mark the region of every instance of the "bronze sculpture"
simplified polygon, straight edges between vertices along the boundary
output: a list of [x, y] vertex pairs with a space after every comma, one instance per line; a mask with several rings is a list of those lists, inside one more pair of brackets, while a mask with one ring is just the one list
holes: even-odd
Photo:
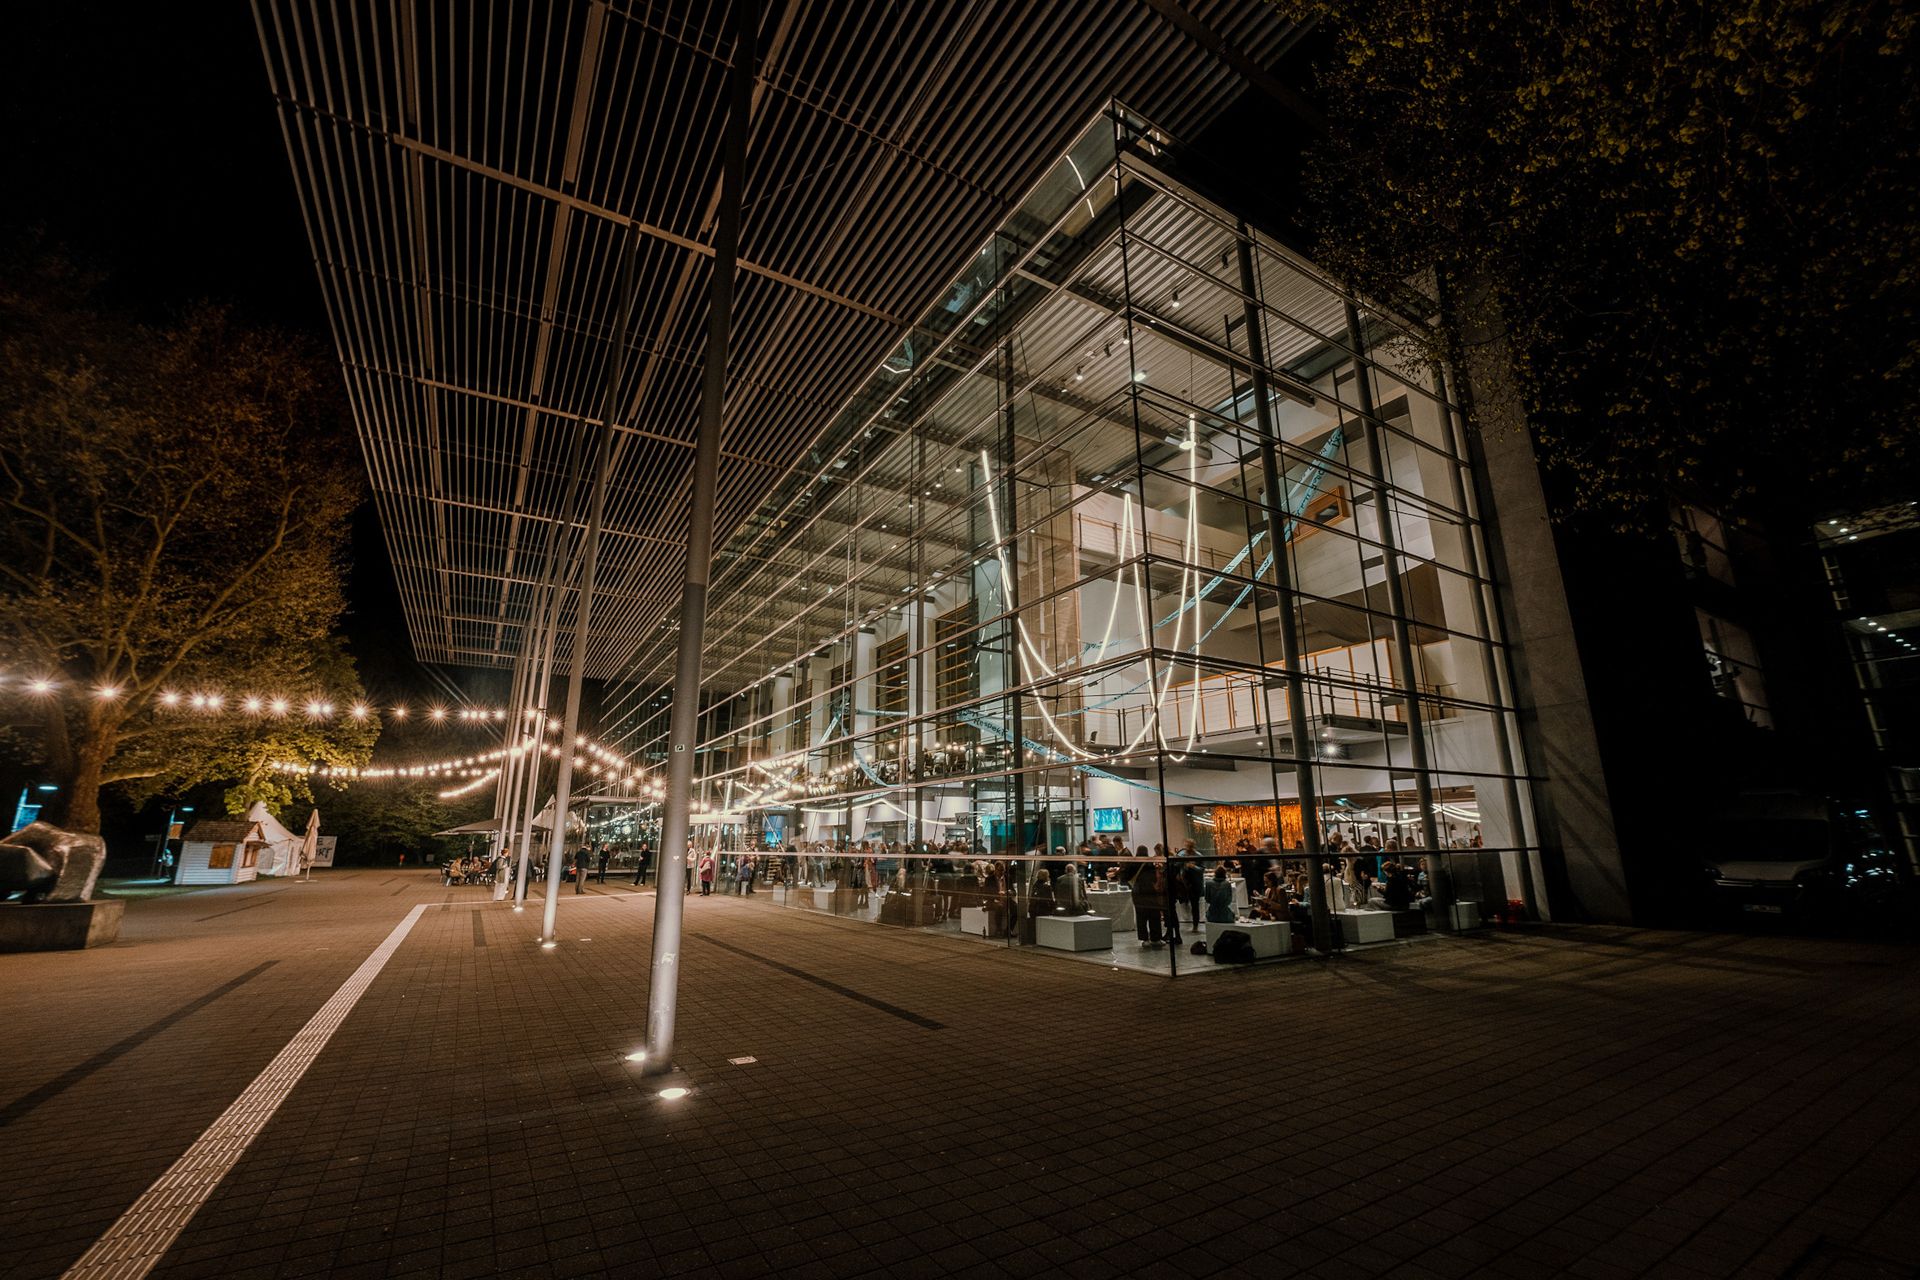
[[103, 839], [97, 835], [69, 832], [37, 820], [0, 840], [0, 899], [19, 892], [21, 902], [89, 902], [107, 856]]

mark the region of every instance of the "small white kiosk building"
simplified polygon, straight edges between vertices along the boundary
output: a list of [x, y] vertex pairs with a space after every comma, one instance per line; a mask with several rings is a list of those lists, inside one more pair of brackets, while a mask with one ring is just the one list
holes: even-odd
[[259, 859], [267, 844], [260, 822], [250, 819], [199, 821], [186, 831], [175, 883], [185, 885], [215, 885], [244, 883], [257, 879]]

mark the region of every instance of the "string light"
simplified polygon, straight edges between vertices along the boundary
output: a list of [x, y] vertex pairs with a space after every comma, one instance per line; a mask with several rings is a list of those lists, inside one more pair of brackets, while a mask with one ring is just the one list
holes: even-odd
[[439, 791], [436, 796], [443, 800], [450, 800], [460, 798], [481, 788], [498, 776], [500, 772], [496, 769], [482, 774], [470, 781], [458, 786]]
[[[554, 759], [561, 758], [562, 750], [556, 743], [540, 741], [530, 735], [515, 744], [476, 754], [459, 756], [407, 766], [360, 767], [327, 765], [276, 760], [272, 766], [276, 772], [313, 776], [367, 779], [432, 777], [486, 767], [499, 760], [538, 751]], [[579, 746], [584, 755], [574, 755], [576, 766], [600, 776], [629, 785], [656, 785], [628, 759], [582, 736]]]
[[[286, 715], [297, 705], [290, 697], [257, 691], [204, 687], [194, 690], [162, 688], [154, 698], [157, 704], [168, 709], [189, 709], [204, 712], [232, 710], [250, 715]], [[0, 687], [11, 685], [20, 692], [40, 696], [68, 690], [82, 697], [120, 698], [131, 692], [127, 686], [107, 683], [92, 684], [65, 681], [54, 676], [10, 675], [0, 670]], [[438, 723], [458, 722], [491, 727], [505, 723], [509, 714], [507, 707], [488, 704], [471, 704], [454, 710], [438, 705], [418, 708]], [[377, 709], [362, 697], [340, 702], [318, 693], [297, 704], [316, 718], [332, 717], [343, 705], [354, 720], [369, 720]], [[415, 707], [398, 701], [383, 713], [395, 720], [407, 720], [415, 713]], [[544, 710], [528, 707], [525, 714], [528, 721], [545, 717]], [[558, 720], [550, 721], [557, 731]]]

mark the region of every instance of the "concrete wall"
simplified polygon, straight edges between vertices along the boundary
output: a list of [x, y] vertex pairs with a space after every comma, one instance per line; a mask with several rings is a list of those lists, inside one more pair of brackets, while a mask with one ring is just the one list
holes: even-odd
[[1513, 679], [1527, 773], [1545, 777], [1532, 787], [1548, 897], [1558, 918], [1630, 923], [1633, 913], [1622, 853], [1617, 836], [1604, 760], [1594, 726], [1580, 650], [1567, 600], [1567, 589], [1531, 437], [1513, 388], [1503, 342], [1484, 334], [1464, 334], [1467, 385], [1477, 413], [1468, 433], [1503, 626], [1513, 649]]

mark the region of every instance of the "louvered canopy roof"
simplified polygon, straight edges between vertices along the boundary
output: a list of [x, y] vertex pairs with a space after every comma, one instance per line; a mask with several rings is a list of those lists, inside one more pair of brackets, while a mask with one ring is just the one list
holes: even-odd
[[[606, 679], [626, 671], [678, 601], [688, 477], [698, 413], [732, 17], [724, 3], [330, 3], [325, 0], [256, 0], [259, 30], [319, 277], [417, 659], [476, 668], [509, 665], [522, 644], [553, 527], [578, 507], [565, 491], [572, 449], [601, 421], [624, 238], [635, 240], [638, 311], [611, 416], [618, 431], [585, 672]], [[1245, 68], [1270, 66], [1301, 32], [1263, 0], [768, 0], [762, 7], [729, 366], [716, 535], [724, 542], [863, 384], [925, 306], [1110, 96], [1186, 136], [1203, 128], [1241, 93]]]

